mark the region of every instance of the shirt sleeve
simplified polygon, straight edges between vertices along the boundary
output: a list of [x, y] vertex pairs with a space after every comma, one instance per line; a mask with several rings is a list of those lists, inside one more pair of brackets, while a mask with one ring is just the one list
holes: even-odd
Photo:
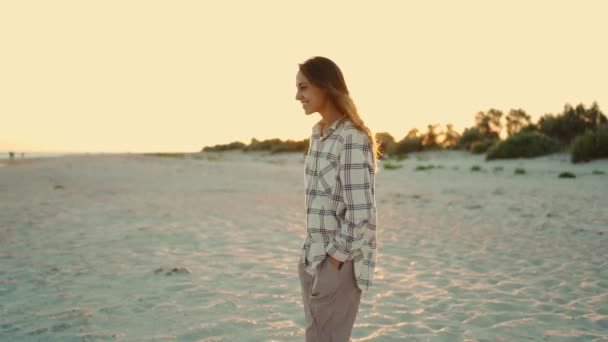
[[354, 134], [346, 137], [344, 147], [340, 155], [339, 177], [343, 188], [342, 193], [346, 209], [344, 218], [339, 231], [326, 247], [327, 254], [340, 261], [346, 261], [351, 252], [361, 248], [363, 244], [364, 233], [370, 223], [372, 217], [375, 213], [375, 202], [372, 190], [372, 173], [374, 169], [373, 155], [368, 138], [362, 134]]

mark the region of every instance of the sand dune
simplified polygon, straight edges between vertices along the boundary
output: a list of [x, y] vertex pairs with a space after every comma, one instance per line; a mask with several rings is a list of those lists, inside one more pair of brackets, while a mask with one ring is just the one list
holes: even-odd
[[[0, 167], [0, 340], [55, 340], [302, 341], [303, 316], [296, 264], [304, 232], [303, 155], [295, 154], [278, 155], [222, 153], [182, 159], [132, 155], [98, 155], [51, 158]], [[353, 335], [353, 341], [606, 341], [608, 332], [608, 160], [579, 165], [570, 164], [566, 154], [534, 159], [486, 162], [481, 157], [459, 152], [422, 153], [400, 162], [400, 170], [381, 170], [377, 178], [380, 254], [375, 287], [364, 295]], [[576, 179], [560, 179], [557, 174], [566, 171], [576, 174]], [[415, 171], [418, 165], [435, 166], [428, 171]], [[526, 174], [515, 175], [515, 168], [525, 168]], [[470, 171], [477, 164], [481, 171]]]

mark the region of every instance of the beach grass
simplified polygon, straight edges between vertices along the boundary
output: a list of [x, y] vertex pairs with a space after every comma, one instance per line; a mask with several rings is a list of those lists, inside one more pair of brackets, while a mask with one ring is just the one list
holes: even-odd
[[570, 172], [563, 172], [559, 174], [558, 178], [576, 178], [576, 175]]
[[514, 174], [519, 175], [521, 175], [526, 174], [526, 170], [522, 168], [517, 168], [514, 170]]
[[383, 165], [384, 169], [389, 170], [394, 170], [402, 168], [402, 166], [397, 164], [393, 164], [393, 163], [388, 162]]
[[482, 171], [482, 168], [478, 165], [474, 165], [471, 167], [471, 171], [473, 172], [477, 172]]
[[415, 171], [423, 171], [430, 170], [436, 167], [433, 165], [418, 165], [417, 167], [416, 165]]
[[606, 173], [604, 171], [600, 170], [594, 170], [593, 169], [592, 174], [597, 175], [605, 175]]

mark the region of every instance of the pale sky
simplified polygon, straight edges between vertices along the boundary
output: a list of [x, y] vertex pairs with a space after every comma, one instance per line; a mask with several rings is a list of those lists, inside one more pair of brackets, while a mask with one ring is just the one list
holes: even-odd
[[1, 1], [0, 11], [0, 151], [146, 152], [159, 151], [198, 152], [203, 146], [256, 139], [306, 139], [320, 115], [306, 116], [295, 99], [297, 64], [315, 55], [329, 57], [340, 66], [364, 121], [375, 132], [388, 132], [400, 140], [413, 127], [425, 130], [428, 123], [453, 124], [458, 131], [474, 125], [474, 116], [479, 110], [522, 108], [536, 121], [543, 114], [560, 112], [565, 104], [598, 102], [603, 111], [608, 113], [608, 1], [326, 1], [126, 1]]

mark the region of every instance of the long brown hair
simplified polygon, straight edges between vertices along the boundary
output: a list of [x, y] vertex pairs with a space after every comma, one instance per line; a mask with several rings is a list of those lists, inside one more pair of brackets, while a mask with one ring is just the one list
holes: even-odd
[[374, 168], [377, 168], [377, 160], [379, 155], [378, 144], [372, 131], [368, 128], [360, 117], [354, 102], [351, 97], [342, 73], [339, 67], [331, 60], [325, 57], [316, 56], [309, 59], [299, 65], [299, 69], [309, 81], [318, 87], [326, 91], [327, 96], [333, 104], [342, 114], [347, 116], [351, 120], [355, 127], [367, 135], [372, 148], [374, 160]]

